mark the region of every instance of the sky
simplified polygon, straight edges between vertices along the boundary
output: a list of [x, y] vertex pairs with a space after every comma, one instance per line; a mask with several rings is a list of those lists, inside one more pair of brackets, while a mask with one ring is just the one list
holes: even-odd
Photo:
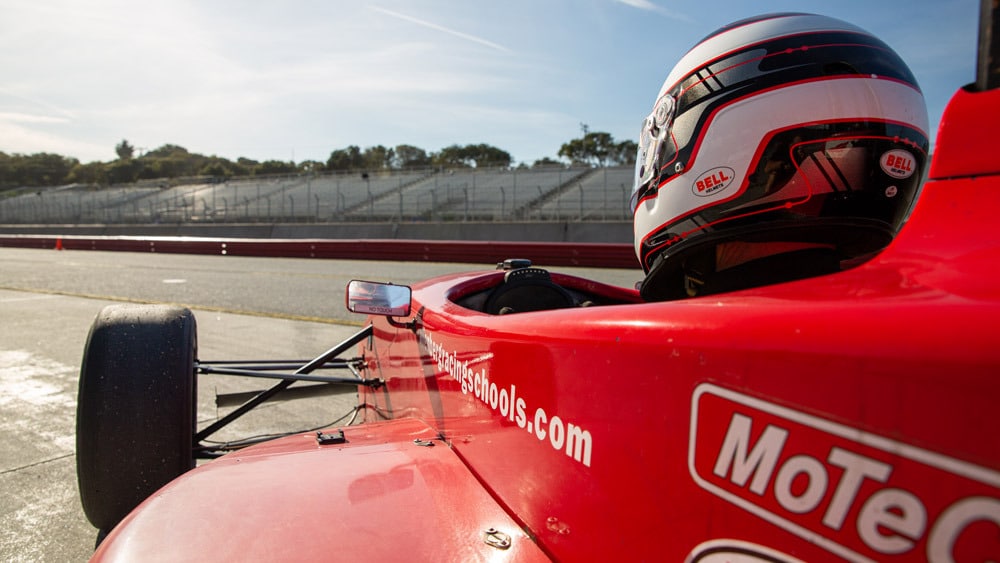
[[768, 12], [803, 11], [838, 17], [866, 29], [894, 48], [915, 74], [926, 98], [934, 138], [942, 111], [956, 89], [974, 80], [978, 0], [846, 0], [832, 1], [736, 0], [409, 0], [142, 0], [0, 0], [0, 151], [10, 154], [55, 153], [88, 162], [115, 160], [115, 146], [125, 139], [141, 153], [171, 143], [197, 153], [237, 159], [325, 162], [332, 151], [349, 147], [412, 145], [433, 153], [447, 146], [486, 143], [511, 153], [514, 162], [530, 164], [543, 157], [556, 158], [561, 144], [582, 136], [584, 130], [609, 132], [616, 141], [637, 140], [639, 126], [671, 68], [689, 48], [718, 27], [743, 18]]

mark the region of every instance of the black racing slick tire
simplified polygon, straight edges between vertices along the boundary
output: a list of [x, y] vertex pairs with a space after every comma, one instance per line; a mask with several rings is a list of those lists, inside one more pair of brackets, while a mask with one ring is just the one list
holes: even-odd
[[196, 379], [197, 333], [195, 319], [190, 310], [181, 307], [157, 305], [110, 305], [101, 311], [92, 325], [84, 352], [79, 383], [77, 415], [77, 472], [82, 505], [88, 520], [103, 533], [107, 533], [137, 505], [165, 484], [194, 467], [193, 445], [196, 410]]

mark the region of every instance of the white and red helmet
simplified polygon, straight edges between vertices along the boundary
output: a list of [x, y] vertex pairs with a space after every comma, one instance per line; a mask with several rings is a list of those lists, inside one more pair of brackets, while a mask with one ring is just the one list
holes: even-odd
[[686, 259], [714, 252], [717, 245], [731, 241], [756, 242], [820, 243], [833, 248], [845, 261], [881, 250], [895, 237], [913, 203], [924, 175], [928, 148], [928, 120], [924, 98], [909, 68], [891, 48], [864, 30], [834, 18], [809, 14], [780, 13], [739, 21], [715, 31], [690, 50], [670, 72], [641, 131], [632, 199], [636, 253], [647, 275], [640, 292], [649, 300], [684, 297], [683, 269]]

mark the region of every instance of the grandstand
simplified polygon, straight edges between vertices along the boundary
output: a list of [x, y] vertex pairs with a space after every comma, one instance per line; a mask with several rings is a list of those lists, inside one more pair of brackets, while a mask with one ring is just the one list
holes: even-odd
[[0, 224], [80, 224], [251, 223], [423, 222], [512, 221], [620, 221], [629, 219], [628, 200], [633, 171], [631, 167], [588, 168], [584, 167], [551, 167], [532, 169], [459, 169], [299, 175], [268, 178], [231, 179], [223, 181], [195, 180], [178, 185], [148, 183], [99, 189], [80, 185], [0, 191]]

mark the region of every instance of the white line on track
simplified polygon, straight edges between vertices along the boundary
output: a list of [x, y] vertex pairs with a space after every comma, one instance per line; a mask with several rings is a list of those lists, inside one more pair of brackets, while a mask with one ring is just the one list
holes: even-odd
[[35, 295], [37, 296], [22, 297], [0, 298], [0, 303], [8, 303], [41, 300], [54, 299], [60, 296], [54, 295]]

